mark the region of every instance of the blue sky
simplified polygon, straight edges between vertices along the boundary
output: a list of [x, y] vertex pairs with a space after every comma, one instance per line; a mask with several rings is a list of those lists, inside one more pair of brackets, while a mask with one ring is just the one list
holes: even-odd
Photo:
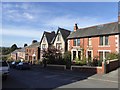
[[10, 46], [15, 43], [19, 46], [17, 47], [21, 47], [25, 44], [23, 43], [31, 44], [32, 40], [35, 39], [39, 41], [40, 41], [42, 35], [44, 31], [49, 31], [49, 32], [53, 31], [57, 31], [58, 27], [65, 28], [70, 30], [73, 31], [73, 27], [76, 22], [80, 28], [106, 23], [113, 22], [117, 21], [118, 13], [118, 3], [116, 2], [102, 2], [104, 3], [98, 2], [89, 2], [91, 3], [85, 2], [74, 2], [76, 3], [70, 2], [63, 3], [61, 2], [56, 2], [58, 3], [50, 2], [26, 2], [3, 2], [2, 5], [2, 43], [0, 46]]

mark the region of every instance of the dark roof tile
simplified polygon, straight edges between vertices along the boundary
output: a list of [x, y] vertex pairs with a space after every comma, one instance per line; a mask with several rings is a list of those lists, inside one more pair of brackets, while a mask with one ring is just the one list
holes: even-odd
[[103, 35], [107, 35], [116, 34], [120, 33], [118, 30], [118, 22], [112, 22], [114, 23], [110, 23], [99, 25], [94, 26], [85, 28], [79, 29], [78, 30], [71, 33], [67, 38], [68, 39], [81, 38], [89, 37], [93, 37]]

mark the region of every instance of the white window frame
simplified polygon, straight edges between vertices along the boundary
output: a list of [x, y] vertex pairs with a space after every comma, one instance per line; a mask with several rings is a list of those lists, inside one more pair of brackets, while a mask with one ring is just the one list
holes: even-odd
[[103, 52], [103, 60], [105, 60], [105, 52], [107, 52], [111, 53], [111, 50], [98, 50], [98, 54], [99, 52]]
[[82, 52], [83, 54], [82, 50], [72, 49], [71, 52], [72, 56], [71, 54], [71, 61], [73, 61], [73, 51], [76, 51], [76, 58], [78, 58], [78, 51], [81, 51], [81, 61], [82, 59]]
[[88, 46], [92, 46], [92, 38], [88, 38]]
[[[78, 44], [78, 39], [74, 39], [73, 41], [73, 47], [74, 45], [74, 40], [76, 41], [76, 45], [74, 46], [81, 46], [79, 45]], [[80, 40], [80, 39], [79, 38], [79, 40]]]
[[[42, 44], [42, 50], [45, 49], [46, 49], [46, 44]], [[44, 45], [44, 49], [43, 47]]]
[[100, 36], [99, 39], [99, 47], [110, 47], [109, 40], [109, 35], [108, 38], [108, 45], [105, 45], [105, 37], [107, 36], [102, 36], [103, 38], [103, 42], [102, 40], [103, 44], [104, 45], [100, 45]]
[[[56, 48], [61, 50], [62, 48], [62, 43], [56, 43]], [[60, 48], [57, 47], [60, 46]]]
[[91, 51], [91, 58], [93, 61], [93, 50], [86, 50], [86, 57], [88, 60], [88, 51]]

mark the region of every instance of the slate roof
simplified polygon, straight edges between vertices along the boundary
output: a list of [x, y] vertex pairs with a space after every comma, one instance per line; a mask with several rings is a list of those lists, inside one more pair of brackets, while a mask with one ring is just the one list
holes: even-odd
[[62, 36], [65, 42], [68, 36], [69, 36], [71, 31], [63, 28], [58, 27], [57, 33], [56, 34], [52, 42], [54, 42], [57, 36], [59, 31], [60, 31]]
[[30, 45], [25, 47], [26, 48], [32, 48], [39, 47], [40, 46], [40, 42], [35, 42], [37, 43], [34, 43]]
[[19, 49], [15, 50], [12, 52], [11, 53], [11, 54], [15, 54], [19, 51], [17, 50]]
[[14, 50], [11, 54], [16, 54], [18, 52], [25, 52], [25, 48], [21, 48], [23, 49], [18, 49]]
[[23, 49], [18, 49], [18, 52], [25, 52], [25, 48], [21, 48]]
[[45, 35], [47, 40], [48, 44], [52, 44], [52, 41], [55, 36], [55, 33], [51, 32], [52, 33], [44, 31], [43, 35], [40, 42], [41, 43], [44, 35]]
[[104, 35], [108, 35], [119, 34], [120, 32], [120, 30], [118, 30], [118, 22], [113, 22], [111, 23], [103, 24], [90, 27], [78, 29], [78, 30], [71, 33], [67, 38], [68, 39], [80, 38], [93, 37]]

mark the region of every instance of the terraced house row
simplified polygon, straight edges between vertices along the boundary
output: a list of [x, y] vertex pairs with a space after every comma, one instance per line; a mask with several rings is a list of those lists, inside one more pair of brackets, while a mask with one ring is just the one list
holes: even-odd
[[84, 55], [87, 59], [94, 60], [92, 59], [98, 57], [99, 60], [104, 60], [108, 57], [106, 57], [108, 53], [112, 53], [111, 52], [115, 53], [119, 53], [119, 42], [118, 23], [116, 22], [112, 22], [114, 23], [100, 24], [102, 25], [93, 26], [85, 28], [78, 28], [77, 24], [75, 25], [74, 30], [68, 37], [67, 40], [68, 38], [68, 50], [71, 51], [72, 55], [72, 60], [75, 60], [76, 57], [82, 60], [82, 59]]
[[[44, 31], [44, 32], [40, 41], [41, 42], [38, 42], [34, 40], [30, 46], [24, 47], [25, 51], [25, 54], [23, 59], [32, 61], [36, 60], [40, 60], [42, 61], [43, 50], [47, 50], [47, 48], [53, 46], [61, 51], [62, 55], [63, 54], [67, 51], [70, 51], [71, 53], [71, 59], [72, 61], [76, 59], [74, 58], [78, 58], [82, 60], [82, 58], [87, 57], [85, 58], [93, 60], [93, 58], [98, 57], [99, 60], [105, 60], [108, 53], [112, 52], [115, 53], [119, 53], [120, 47], [119, 49], [120, 45], [119, 43], [120, 37], [120, 31], [118, 27], [120, 26], [119, 20], [120, 22], [120, 16], [118, 22], [113, 22], [99, 25], [83, 28], [79, 28], [76, 23], [73, 31], [68, 30], [63, 28], [58, 27], [56, 34], [55, 31], [49, 32]], [[17, 52], [15, 52], [11, 55], [15, 54]]]

